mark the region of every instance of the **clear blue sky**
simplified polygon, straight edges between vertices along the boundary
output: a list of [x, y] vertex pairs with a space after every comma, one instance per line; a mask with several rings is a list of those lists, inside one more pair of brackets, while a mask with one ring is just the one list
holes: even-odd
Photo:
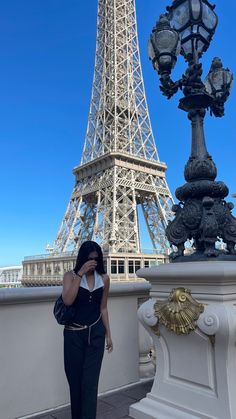
[[[0, 180], [1, 184], [0, 249], [0, 266], [20, 263], [24, 256], [44, 253], [45, 244], [53, 242], [73, 188], [74, 182], [72, 168], [80, 163], [81, 153], [85, 135], [91, 93], [95, 48], [97, 0], [0, 0], [0, 129], [1, 149]], [[136, 0], [141, 59], [148, 103], [152, 124], [160, 159], [168, 164], [167, 180], [173, 195], [176, 188], [184, 183], [183, 168], [190, 152], [190, 126], [185, 114], [177, 109], [178, 96], [169, 101], [159, 93], [158, 79], [148, 59], [146, 49], [148, 37], [155, 22], [159, 15], [171, 1], [158, 0]], [[229, 187], [231, 193], [236, 192], [236, 133], [235, 122], [236, 94], [234, 89], [226, 106], [226, 116], [221, 119], [206, 117], [206, 136], [208, 148], [218, 167], [218, 180], [224, 180]], [[224, 1], [218, 0], [216, 10], [219, 16], [219, 25], [211, 46], [203, 59], [205, 75], [209, 68], [211, 60], [214, 56], [221, 56], [225, 66], [229, 66], [236, 76], [236, 56], [234, 52], [236, 33], [235, 24], [236, 6], [233, 0]], [[175, 70], [175, 77], [179, 78], [184, 70], [184, 58], [180, 57]]]

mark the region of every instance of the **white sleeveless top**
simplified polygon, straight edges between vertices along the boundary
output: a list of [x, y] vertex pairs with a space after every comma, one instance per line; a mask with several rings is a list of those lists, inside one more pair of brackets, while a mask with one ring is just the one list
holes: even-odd
[[88, 290], [88, 291], [92, 292], [99, 288], [104, 287], [104, 282], [102, 277], [95, 269], [94, 274], [94, 278], [95, 280], [94, 287], [91, 291], [89, 288], [87, 281], [86, 274], [83, 275], [81, 279], [80, 286], [81, 287]]

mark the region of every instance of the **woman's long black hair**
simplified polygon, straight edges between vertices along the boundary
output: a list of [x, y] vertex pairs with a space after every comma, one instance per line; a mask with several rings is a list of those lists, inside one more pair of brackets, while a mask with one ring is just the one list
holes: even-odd
[[101, 248], [96, 242], [92, 241], [87, 241], [83, 242], [79, 249], [74, 270], [75, 273], [79, 273], [78, 272], [82, 266], [82, 265], [88, 261], [88, 257], [90, 253], [96, 251], [98, 254], [98, 259], [97, 263], [96, 270], [99, 274], [104, 274], [105, 272], [102, 249]]

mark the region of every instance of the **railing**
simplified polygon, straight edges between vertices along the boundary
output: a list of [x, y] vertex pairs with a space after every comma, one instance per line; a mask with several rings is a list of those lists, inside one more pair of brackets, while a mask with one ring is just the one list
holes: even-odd
[[[69, 403], [68, 387], [65, 377], [63, 366], [63, 327], [57, 324], [52, 314], [54, 301], [61, 292], [61, 287], [51, 287], [7, 289], [0, 289], [0, 334], [1, 338], [0, 351], [0, 363], [1, 367], [0, 382], [0, 419], [14, 419], [54, 409]], [[148, 297], [150, 286], [147, 281], [142, 282], [112, 283], [109, 298], [109, 312], [114, 346], [114, 350], [112, 354], [105, 353], [98, 392], [103, 393], [139, 381], [139, 331], [137, 315], [138, 300]]]
[[3, 287], [10, 287], [8, 288], [15, 287], [21, 287], [21, 281], [1, 281], [0, 284], [0, 288]]
[[[24, 257], [24, 261], [36, 260], [47, 259], [56, 258], [60, 258], [64, 256], [67, 257], [76, 257], [75, 253], [71, 251], [71, 252], [56, 253], [51, 253], [43, 254], [39, 255], [27, 256]], [[157, 255], [159, 254], [168, 256], [170, 252], [166, 250], [156, 249], [147, 249], [143, 248], [145, 249], [141, 249], [139, 254], [137, 252], [138, 256], [141, 252], [141, 254], [152, 254]], [[114, 253], [129, 253], [132, 255], [136, 253], [135, 251], [132, 252], [130, 249], [122, 248], [117, 252]]]
[[[61, 285], [63, 277], [63, 273], [61, 276], [52, 274], [53, 275], [44, 275], [46, 276], [40, 275], [33, 275], [34, 281], [32, 281], [32, 284], [35, 284], [35, 281], [43, 281], [45, 284], [45, 286], [52, 286], [56, 284], [59, 285]], [[22, 279], [22, 283], [26, 283], [27, 281], [31, 282], [30, 281], [31, 276], [23, 275]]]
[[40, 255], [26, 256], [24, 257], [24, 261], [33, 260], [45, 259], [56, 258], [61, 258], [63, 256], [69, 257], [74, 256], [74, 252], [70, 251], [72, 252], [55, 253], [57, 254], [53, 253], [42, 254]]

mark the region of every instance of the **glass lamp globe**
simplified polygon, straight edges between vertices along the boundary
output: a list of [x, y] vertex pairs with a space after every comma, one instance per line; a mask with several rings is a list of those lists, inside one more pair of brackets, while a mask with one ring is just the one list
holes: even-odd
[[224, 97], [226, 99], [228, 96], [232, 87], [233, 81], [233, 75], [228, 68], [224, 69], [220, 58], [217, 57], [213, 59], [211, 67], [209, 72], [204, 82], [206, 90], [209, 94], [213, 96], [217, 99]]
[[169, 74], [175, 65], [178, 56], [180, 52], [181, 46], [180, 40], [178, 32], [170, 27], [170, 23], [166, 15], [161, 15], [160, 18], [152, 32], [149, 42], [148, 47], [148, 52], [149, 56], [152, 61], [154, 67], [158, 72], [160, 74], [167, 73]]
[[187, 61], [191, 61], [197, 53], [199, 58], [208, 48], [217, 26], [218, 20], [217, 16], [214, 11], [214, 6], [209, 3], [208, 0], [174, 0], [172, 6], [167, 8], [170, 18], [171, 26], [179, 32], [181, 37], [182, 53]]

